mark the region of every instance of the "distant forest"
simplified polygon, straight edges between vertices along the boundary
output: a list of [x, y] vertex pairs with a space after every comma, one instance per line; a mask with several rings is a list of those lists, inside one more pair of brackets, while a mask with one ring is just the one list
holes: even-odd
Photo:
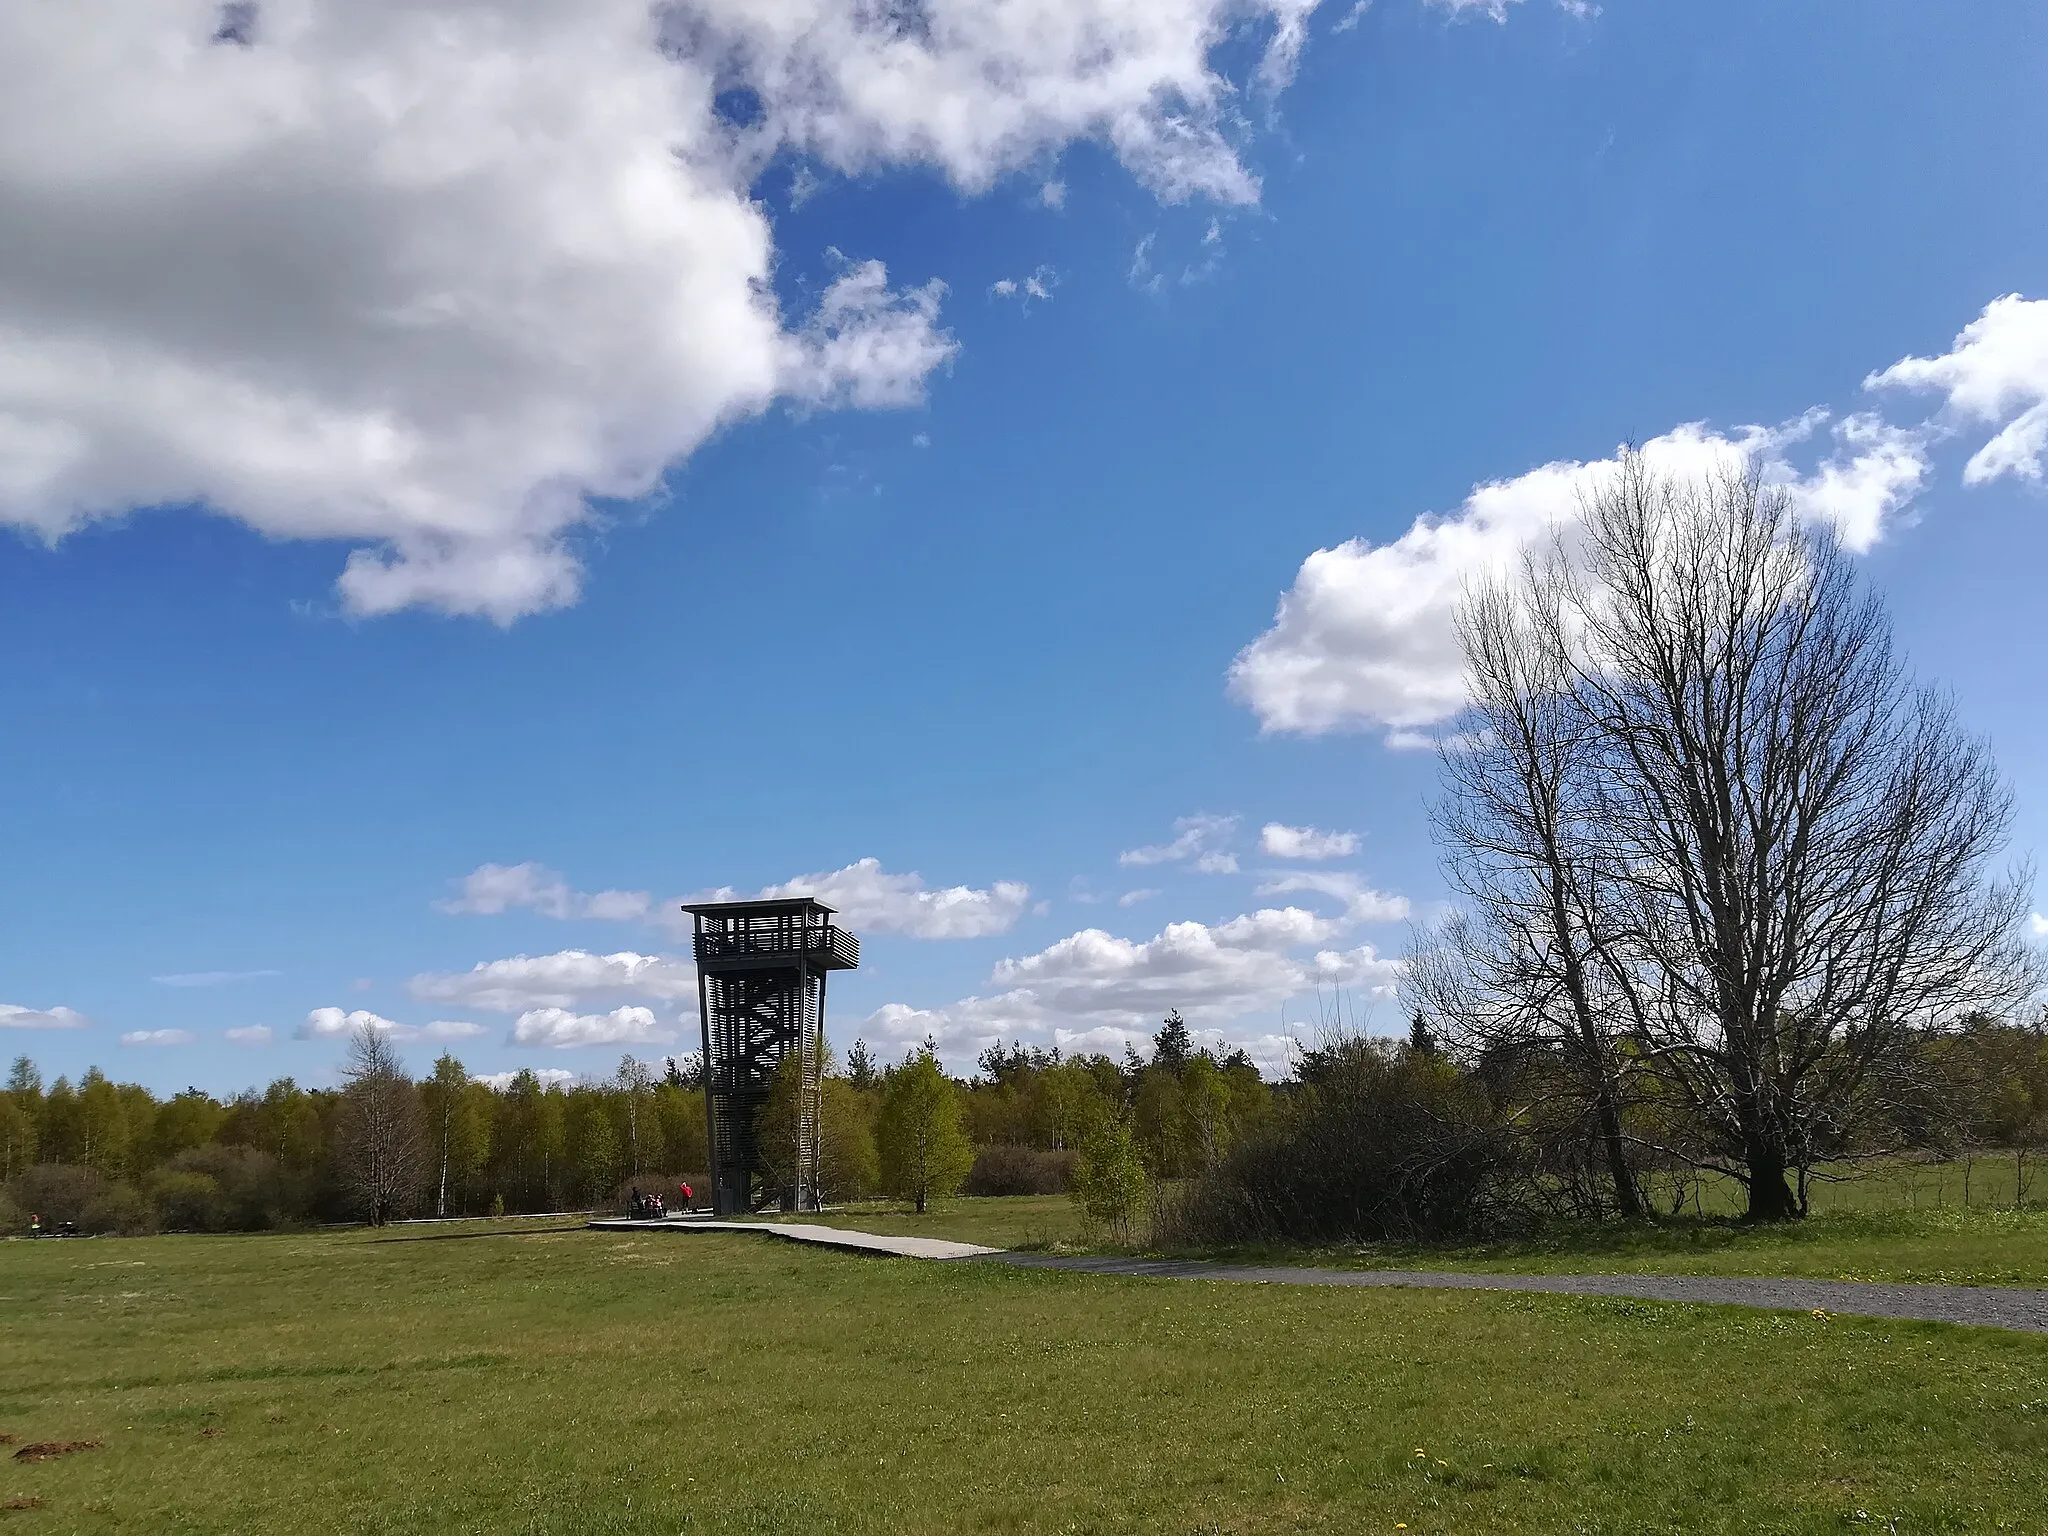
[[[350, 1107], [369, 1087], [305, 1088], [289, 1077], [222, 1099], [195, 1087], [161, 1100], [144, 1087], [115, 1082], [99, 1069], [47, 1082], [32, 1059], [16, 1058], [0, 1098], [0, 1230], [25, 1230], [32, 1216], [93, 1231], [240, 1230], [358, 1220], [367, 1214], [353, 1167], [368, 1133]], [[611, 1076], [561, 1085], [524, 1070], [499, 1086], [476, 1079], [453, 1054], [443, 1054], [426, 1075], [392, 1082], [404, 1173], [391, 1216], [514, 1214], [617, 1205], [631, 1189], [706, 1183], [706, 1116], [695, 1055], [649, 1064], [628, 1056]], [[1069, 1057], [1015, 1044], [985, 1051], [971, 1080], [945, 1080], [976, 1154], [965, 1188], [974, 1193], [1058, 1192], [1069, 1185], [1076, 1150], [1106, 1122], [1127, 1120], [1150, 1173], [1168, 1179], [1193, 1175], [1270, 1114], [1272, 1090], [1248, 1056], [1195, 1050], [1177, 1014], [1162, 1026], [1149, 1055]], [[831, 1057], [826, 1082], [825, 1193], [840, 1200], [881, 1191], [883, 1106], [897, 1063], [881, 1064], [860, 1041], [843, 1058]], [[771, 1100], [766, 1119], [770, 1138], [781, 1106]]]

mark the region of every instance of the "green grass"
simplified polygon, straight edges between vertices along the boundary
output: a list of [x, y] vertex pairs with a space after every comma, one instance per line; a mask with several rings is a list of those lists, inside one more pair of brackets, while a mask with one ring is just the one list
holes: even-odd
[[[2048, 1286], [2048, 1211], [1949, 1207], [1893, 1208], [1851, 1208], [1785, 1226], [1751, 1227], [1729, 1217], [1667, 1219], [1653, 1225], [1561, 1226], [1533, 1239], [1492, 1243], [1351, 1245], [1327, 1248], [1275, 1245], [1173, 1252], [1178, 1256], [1247, 1262], [1488, 1272], [1776, 1275], [1946, 1284]], [[887, 1234], [937, 1237], [1007, 1248], [1108, 1251], [1099, 1233], [1090, 1235], [1065, 1196], [937, 1200], [921, 1218], [898, 1203], [864, 1202], [800, 1219]]]
[[105, 1449], [39, 1465], [0, 1461], [0, 1502], [40, 1497], [42, 1508], [0, 1514], [5, 1531], [1376, 1532], [1641, 1533], [2048, 1530], [2048, 1338], [1986, 1331], [1580, 1298], [1212, 1285], [868, 1259], [719, 1234], [478, 1229], [0, 1244], [0, 1430], [28, 1439], [102, 1439]]

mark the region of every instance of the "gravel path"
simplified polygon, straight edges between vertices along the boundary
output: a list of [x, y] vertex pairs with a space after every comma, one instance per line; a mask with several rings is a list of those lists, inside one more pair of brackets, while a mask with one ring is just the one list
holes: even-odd
[[2048, 1333], [2048, 1289], [1831, 1281], [1795, 1278], [1674, 1275], [1534, 1275], [1382, 1270], [1346, 1270], [1002, 1252], [989, 1260], [1020, 1266], [1086, 1273], [1270, 1284], [1492, 1290], [1638, 1298], [1942, 1322]]

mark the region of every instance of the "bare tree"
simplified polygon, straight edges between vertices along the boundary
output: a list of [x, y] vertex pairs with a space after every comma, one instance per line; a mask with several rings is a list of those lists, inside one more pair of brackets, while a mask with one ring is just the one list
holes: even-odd
[[2013, 803], [1984, 743], [1961, 730], [1947, 696], [1913, 683], [1893, 645], [1888, 617], [1830, 536], [1798, 521], [1787, 497], [1740, 468], [1685, 483], [1659, 478], [1633, 453], [1586, 503], [1583, 541], [1555, 602], [1532, 605], [1550, 665], [1568, 679], [1572, 712], [1596, 756], [1574, 865], [1599, 871], [1589, 935], [1605, 987], [1644, 1065], [1690, 1120], [1695, 1159], [1743, 1181], [1753, 1220], [1803, 1215], [1807, 1174], [1816, 1162], [1858, 1151], [1925, 1085], [1915, 1032], [1948, 1028], [1969, 1013], [2014, 1005], [2034, 983], [2020, 927], [2030, 880], [1989, 873], [2008, 838]]
[[382, 1225], [408, 1208], [421, 1182], [425, 1149], [418, 1096], [392, 1043], [384, 1033], [364, 1024], [351, 1036], [341, 1075], [345, 1083], [340, 1106], [338, 1148], [344, 1182], [372, 1226]]
[[1474, 701], [1464, 732], [1440, 751], [1445, 792], [1431, 809], [1447, 881], [1459, 897], [1459, 911], [1412, 954], [1408, 974], [1419, 1026], [1432, 1014], [1469, 1059], [1514, 1060], [1546, 1101], [1562, 1100], [1566, 1133], [1591, 1147], [1618, 1213], [1637, 1218], [1647, 1210], [1623, 1128], [1626, 1013], [1614, 1007], [1600, 962], [1598, 926], [1606, 903], [1588, 820], [1597, 805], [1599, 753], [1590, 722], [1573, 697], [1571, 661], [1544, 640], [1566, 631], [1557, 613], [1567, 591], [1555, 559], [1525, 562], [1518, 580], [1489, 583], [1467, 593], [1457, 625]]

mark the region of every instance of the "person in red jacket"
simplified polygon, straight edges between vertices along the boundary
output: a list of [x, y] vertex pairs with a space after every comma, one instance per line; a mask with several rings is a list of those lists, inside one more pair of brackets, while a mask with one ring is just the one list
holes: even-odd
[[686, 1182], [680, 1182], [678, 1186], [678, 1193], [681, 1198], [682, 1208], [685, 1212], [693, 1209], [693, 1192], [691, 1186]]

